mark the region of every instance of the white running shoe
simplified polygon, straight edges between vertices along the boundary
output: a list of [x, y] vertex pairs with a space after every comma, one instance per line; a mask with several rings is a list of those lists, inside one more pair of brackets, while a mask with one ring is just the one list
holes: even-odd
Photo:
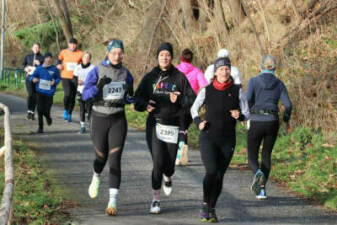
[[94, 176], [93, 177], [91, 183], [88, 190], [88, 195], [89, 193], [90, 198], [95, 198], [99, 195], [98, 194], [100, 183], [100, 179]]
[[167, 196], [171, 195], [172, 191], [172, 182], [171, 178], [164, 175], [163, 174], [164, 179], [163, 188], [163, 190], [166, 196]]
[[180, 159], [178, 158], [176, 158], [175, 165], [178, 166], [180, 165]]
[[150, 209], [150, 213], [153, 214], [160, 214], [161, 210], [160, 209], [160, 201], [156, 200], [152, 201]]

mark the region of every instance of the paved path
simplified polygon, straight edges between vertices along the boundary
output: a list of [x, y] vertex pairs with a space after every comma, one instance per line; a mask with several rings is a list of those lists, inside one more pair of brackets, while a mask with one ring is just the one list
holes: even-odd
[[[65, 188], [65, 197], [81, 206], [70, 211], [76, 224], [95, 224], [99, 225], [112, 224], [136, 225], [141, 224], [161, 225], [206, 224], [199, 221], [199, 210], [202, 194], [202, 180], [204, 171], [198, 151], [190, 151], [191, 165], [187, 167], [178, 167], [173, 178], [174, 189], [170, 197], [162, 197], [161, 201], [162, 209], [162, 215], [149, 215], [148, 212], [151, 199], [151, 187], [150, 178], [152, 161], [146, 146], [144, 133], [130, 128], [122, 159], [122, 182], [118, 205], [119, 217], [108, 217], [103, 214], [108, 200], [107, 167], [102, 174], [103, 179], [98, 199], [93, 200], [88, 197], [87, 190], [92, 174], [92, 165], [94, 154], [89, 134], [81, 135], [77, 133], [79, 128], [77, 115], [74, 115], [74, 123], [64, 122], [61, 117], [63, 113], [60, 107], [53, 107], [52, 111], [53, 123], [51, 127], [46, 126], [44, 135], [33, 134], [37, 129], [37, 121], [25, 121], [26, 104], [24, 99], [3, 94], [0, 94], [0, 101], [8, 105], [12, 113], [12, 127], [13, 133], [33, 142], [38, 143], [38, 147], [42, 152], [41, 156], [51, 170], [58, 184]], [[314, 225], [337, 224], [337, 214], [327, 212], [319, 207], [311, 205], [309, 202], [294, 196], [270, 182], [267, 187], [269, 199], [265, 201], [257, 201], [249, 190], [252, 174], [248, 171], [242, 171], [229, 169], [225, 176], [223, 191], [218, 202], [217, 209], [220, 224], [242, 225], [247, 224], [251, 225], [272, 224], [284, 225], [289, 224], [310, 224]]]

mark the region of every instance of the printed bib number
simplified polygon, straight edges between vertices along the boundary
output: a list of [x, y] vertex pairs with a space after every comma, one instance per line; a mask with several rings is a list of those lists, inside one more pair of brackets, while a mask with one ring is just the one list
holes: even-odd
[[108, 83], [110, 84], [104, 85], [103, 90], [103, 99], [106, 100], [119, 100], [124, 98], [124, 95], [125, 91], [124, 86], [125, 82], [112, 82]]
[[74, 71], [76, 66], [77, 66], [77, 63], [66, 63], [66, 69], [69, 71]]
[[177, 144], [178, 140], [179, 127], [175, 126], [168, 125], [164, 125], [157, 123], [156, 126], [156, 135], [158, 139], [167, 143], [170, 143]]
[[51, 90], [51, 81], [47, 80], [40, 79], [39, 82], [39, 89], [44, 90]]

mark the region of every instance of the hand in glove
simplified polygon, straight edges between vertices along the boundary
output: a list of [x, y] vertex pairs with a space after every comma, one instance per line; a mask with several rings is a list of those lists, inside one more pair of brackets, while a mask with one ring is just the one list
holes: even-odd
[[102, 90], [104, 86], [105, 85], [111, 82], [111, 78], [109, 78], [105, 76], [104, 77], [100, 79], [97, 85], [97, 88], [100, 90]]

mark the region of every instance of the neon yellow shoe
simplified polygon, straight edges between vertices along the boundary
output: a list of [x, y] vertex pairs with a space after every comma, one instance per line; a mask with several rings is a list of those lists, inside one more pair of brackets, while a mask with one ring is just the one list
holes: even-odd
[[105, 213], [107, 214], [105, 215], [112, 216], [117, 216], [117, 205], [116, 201], [112, 200], [110, 200], [107, 207]]
[[89, 193], [90, 198], [95, 198], [99, 195], [98, 194], [100, 183], [100, 179], [96, 178], [98, 177], [93, 177], [90, 185], [88, 191], [88, 195]]

